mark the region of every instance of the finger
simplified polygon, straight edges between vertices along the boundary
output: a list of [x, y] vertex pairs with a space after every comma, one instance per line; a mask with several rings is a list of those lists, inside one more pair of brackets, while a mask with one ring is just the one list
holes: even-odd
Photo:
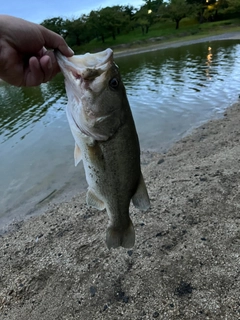
[[53, 70], [57, 72], [56, 73], [60, 72], [60, 69], [55, 55], [53, 51], [49, 50], [51, 51], [46, 51], [44, 55], [46, 56], [50, 56], [49, 57], [51, 61]]
[[74, 53], [71, 48], [70, 49], [64, 40], [61, 36], [49, 30], [42, 26], [40, 26], [42, 35], [44, 39], [45, 43], [44, 45], [47, 47], [60, 50], [62, 54], [68, 57], [71, 57]]
[[44, 56], [46, 54], [47, 50], [45, 47], [41, 47], [43, 48], [38, 52], [37, 56], [40, 57]]
[[44, 80], [44, 76], [45, 76], [42, 69], [41, 68], [39, 60], [35, 57], [31, 57], [29, 60], [29, 66], [25, 74], [25, 85], [28, 86], [36, 86], [41, 84]]
[[60, 70], [53, 52], [48, 52], [47, 54], [43, 56], [40, 60], [40, 65], [43, 71], [44, 75], [44, 82], [46, 82], [52, 79]]
[[39, 61], [42, 71], [44, 75], [43, 81], [41, 82], [46, 82], [50, 80], [52, 77], [52, 69], [53, 67], [52, 62], [49, 56], [45, 55], [46, 56], [41, 57]]

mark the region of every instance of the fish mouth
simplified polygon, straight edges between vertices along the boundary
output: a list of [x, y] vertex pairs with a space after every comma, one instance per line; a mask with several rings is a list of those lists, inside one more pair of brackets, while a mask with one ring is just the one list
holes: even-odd
[[59, 66], [65, 77], [69, 77], [69, 71], [75, 79], [92, 80], [103, 73], [109, 68], [109, 64], [113, 64], [113, 51], [109, 48], [105, 50], [97, 53], [88, 53], [81, 55], [75, 55], [71, 57], [66, 57], [62, 55], [60, 51], [56, 50], [55, 53]]
[[71, 62], [77, 66], [81, 67], [90, 68], [96, 68], [101, 66], [108, 62], [111, 57], [112, 57], [113, 53], [113, 51], [109, 48], [105, 50], [100, 52], [91, 54], [92, 53], [87, 53], [83, 55], [76, 55], [69, 58], [67, 59]]

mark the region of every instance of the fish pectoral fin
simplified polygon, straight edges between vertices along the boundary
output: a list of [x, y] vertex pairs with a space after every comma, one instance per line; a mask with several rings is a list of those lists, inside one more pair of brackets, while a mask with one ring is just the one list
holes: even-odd
[[135, 207], [141, 210], [146, 211], [150, 206], [150, 202], [146, 186], [143, 177], [141, 172], [141, 174], [138, 186], [136, 191], [132, 198], [132, 202]]
[[116, 248], [121, 246], [125, 248], [131, 248], [134, 246], [135, 242], [135, 233], [133, 225], [131, 220], [130, 218], [129, 226], [125, 229], [119, 229], [115, 227], [111, 226], [108, 227], [106, 235], [106, 242], [108, 249], [112, 248]]
[[78, 145], [75, 143], [74, 155], [75, 165], [76, 167], [78, 164], [82, 159], [82, 154], [80, 149]]
[[87, 193], [86, 199], [87, 205], [95, 208], [99, 210], [101, 210], [105, 209], [105, 205], [103, 201], [100, 200], [92, 190], [88, 190]]

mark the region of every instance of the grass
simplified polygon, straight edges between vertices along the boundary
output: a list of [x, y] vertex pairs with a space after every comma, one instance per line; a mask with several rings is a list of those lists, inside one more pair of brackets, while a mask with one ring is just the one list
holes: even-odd
[[192, 40], [207, 36], [220, 34], [227, 32], [240, 31], [240, 19], [222, 20], [224, 21], [210, 22], [200, 24], [195, 20], [187, 18], [180, 21], [180, 26], [178, 30], [175, 29], [175, 23], [169, 20], [159, 22], [155, 25], [151, 26], [147, 34], [142, 34], [141, 30], [138, 28], [126, 34], [117, 35], [116, 40], [113, 40], [112, 37], [106, 38], [105, 43], [95, 39], [89, 43], [79, 47], [72, 47], [76, 54], [88, 52], [94, 52], [103, 50], [109, 47], [113, 48], [115, 52], [122, 51], [127, 48], [133, 48], [144, 47], [156, 43], [155, 41], [162, 43], [171, 41], [182, 40]]

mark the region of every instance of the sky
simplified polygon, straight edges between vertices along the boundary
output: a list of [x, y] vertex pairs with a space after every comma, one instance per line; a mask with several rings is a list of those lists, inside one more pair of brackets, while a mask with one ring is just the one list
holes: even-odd
[[0, 14], [6, 14], [18, 17], [37, 23], [41, 23], [43, 20], [55, 17], [70, 18], [68, 19], [75, 18], [84, 14], [88, 14], [91, 10], [95, 10], [109, 6], [120, 5], [130, 5], [138, 8], [146, 2], [143, 0], [104, 0], [100, 1], [94, 0], [49, 0], [45, 1], [37, 0], [4, 0], [6, 1], [1, 1]]

